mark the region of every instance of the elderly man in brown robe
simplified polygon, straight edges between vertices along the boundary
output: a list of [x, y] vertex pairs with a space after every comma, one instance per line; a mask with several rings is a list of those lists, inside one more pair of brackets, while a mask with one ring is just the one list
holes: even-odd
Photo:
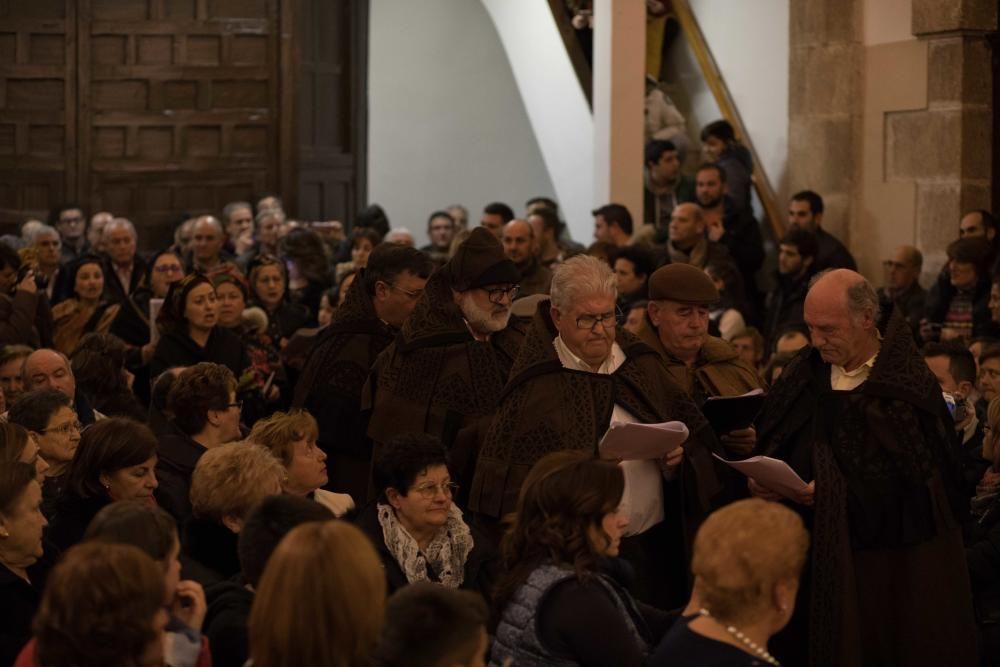
[[686, 587], [684, 579], [686, 564], [680, 527], [680, 506], [675, 502], [664, 508], [665, 498], [679, 499], [679, 485], [664, 482], [682, 476], [694, 481], [701, 470], [713, 472], [710, 451], [719, 447], [697, 406], [671, 381], [655, 351], [626, 331], [616, 327], [616, 278], [606, 263], [582, 254], [555, 267], [550, 299], [539, 303], [497, 414], [481, 451], [470, 495], [470, 510], [497, 519], [514, 510], [521, 486], [531, 467], [544, 455], [561, 449], [584, 449], [598, 454], [598, 444], [612, 422], [658, 423], [676, 419], [686, 424], [691, 434], [684, 448], [688, 453], [688, 470], [677, 470], [684, 453], [677, 449], [661, 462], [625, 462], [627, 504], [630, 524], [623, 554], [637, 566], [642, 584], [635, 587], [648, 599], [662, 603], [682, 600]]
[[[785, 369], [758, 418], [759, 452], [787, 461], [809, 486], [790, 502], [812, 528], [812, 550], [793, 620], [772, 644], [772, 652], [785, 663], [810, 666], [877, 665], [970, 667], [977, 664], [972, 598], [959, 523], [967, 513], [955, 432], [939, 385], [917, 351], [909, 325], [898, 307], [882, 316], [876, 291], [860, 274], [842, 268], [819, 276], [806, 297], [804, 313], [814, 346], [803, 349]], [[776, 500], [776, 494], [751, 481], [753, 493]]]
[[316, 419], [319, 427], [318, 444], [328, 456], [328, 489], [349, 494], [359, 503], [366, 498], [372, 449], [366, 435], [368, 414], [361, 410], [362, 391], [369, 372], [378, 355], [389, 345], [415, 307], [434, 268], [428, 255], [415, 249], [397, 244], [382, 244], [372, 252], [367, 264], [349, 288], [344, 303], [335, 310], [331, 322], [320, 334], [296, 387], [292, 407], [307, 409]]
[[401, 433], [420, 432], [438, 436], [449, 450], [452, 479], [460, 485], [459, 502], [467, 495], [479, 446], [495, 412], [523, 336], [508, 325], [513, 299], [517, 296], [519, 275], [513, 263], [504, 256], [503, 248], [495, 236], [485, 228], [475, 228], [445, 266], [431, 276], [413, 312], [394, 341], [378, 358], [369, 377], [365, 400], [373, 407], [367, 433], [376, 447]]

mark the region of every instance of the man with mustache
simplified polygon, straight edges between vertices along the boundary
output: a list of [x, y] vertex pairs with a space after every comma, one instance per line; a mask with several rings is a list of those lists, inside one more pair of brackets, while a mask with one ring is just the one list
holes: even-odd
[[479, 446], [492, 419], [521, 342], [521, 334], [508, 326], [513, 299], [517, 296], [519, 274], [513, 262], [505, 256], [501, 242], [486, 228], [479, 227], [460, 245], [452, 259], [430, 277], [414, 309], [393, 343], [381, 354], [373, 366], [363, 400], [372, 410], [368, 432], [376, 451], [396, 434], [422, 432], [439, 437], [449, 450], [452, 477], [462, 487], [457, 498], [461, 505], [467, 494]]

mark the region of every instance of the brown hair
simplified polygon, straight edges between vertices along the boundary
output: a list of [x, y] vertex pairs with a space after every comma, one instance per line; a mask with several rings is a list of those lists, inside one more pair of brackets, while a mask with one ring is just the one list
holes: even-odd
[[128, 545], [85, 543], [72, 547], [51, 573], [33, 626], [37, 643], [37, 663], [49, 667], [129, 667], [141, 664], [141, 658], [151, 643], [158, 640], [153, 621], [165, 604], [165, 581], [162, 567], [136, 547]]
[[16, 462], [1, 462], [0, 467], [0, 512], [5, 515], [10, 513], [14, 505], [21, 497], [24, 492], [32, 482], [36, 481], [37, 475], [35, 466], [26, 463]]
[[775, 585], [781, 581], [798, 580], [804, 565], [810, 537], [799, 515], [780, 504], [755, 498], [735, 502], [712, 513], [701, 526], [695, 538], [691, 568], [696, 580], [696, 588], [702, 605], [722, 622], [738, 625], [754, 618], [758, 611], [767, 604]]
[[[195, 516], [221, 522], [224, 517], [245, 518], [254, 506], [268, 496], [279, 492], [287, 472], [265, 447], [245, 442], [235, 442], [211, 448], [200, 457], [192, 475], [190, 494], [192, 509]], [[269, 488], [276, 485], [279, 490], [273, 491]]]
[[386, 592], [386, 582], [382, 564], [371, 542], [357, 527], [340, 521], [308, 522], [295, 528], [284, 538], [269, 560], [258, 587], [249, 621], [250, 655], [255, 667], [283, 667], [287, 665], [322, 665], [326, 667], [360, 667], [368, 664], [382, 630]]
[[185, 434], [194, 435], [203, 431], [207, 423], [209, 410], [225, 410], [230, 400], [229, 394], [236, 391], [237, 385], [235, 377], [230, 369], [223, 365], [210, 362], [201, 362], [180, 372], [171, 386], [167, 398], [167, 407], [173, 418], [175, 425]]
[[156, 454], [159, 442], [147, 425], [126, 418], [112, 417], [94, 423], [82, 432], [79, 444], [66, 472], [65, 491], [81, 498], [100, 498], [108, 496], [106, 490], [100, 479], [101, 475], [115, 472], [122, 469], [143, 464]]
[[28, 442], [28, 431], [22, 426], [8, 422], [4, 422], [0, 424], [0, 463], [14, 463], [19, 462], [21, 457]]
[[624, 492], [624, 477], [620, 468], [611, 462], [595, 460], [588, 451], [561, 451], [546, 455], [535, 464], [524, 480], [516, 509], [502, 543], [502, 555], [507, 575], [499, 582], [497, 599], [502, 606], [537, 567], [547, 562], [572, 566], [579, 577], [585, 577], [594, 571], [602, 554], [592, 543], [590, 532], [592, 528], [600, 528], [604, 517], [618, 508]]
[[301, 410], [293, 410], [288, 413], [276, 412], [272, 415], [255, 423], [248, 437], [253, 443], [266, 447], [286, 467], [290, 466], [294, 457], [293, 445], [296, 441], [306, 438], [312, 440], [316, 440], [318, 436], [318, 426], [315, 418], [308, 412]]

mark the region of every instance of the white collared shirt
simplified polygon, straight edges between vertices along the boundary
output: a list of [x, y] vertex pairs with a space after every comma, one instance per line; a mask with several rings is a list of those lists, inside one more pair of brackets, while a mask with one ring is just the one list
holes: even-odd
[[[625, 531], [625, 535], [638, 535], [664, 520], [664, 503], [662, 483], [662, 471], [658, 461], [623, 461], [618, 464], [622, 468], [625, 479], [625, 488], [622, 500], [621, 509], [629, 516], [629, 525]], [[605, 375], [615, 373], [626, 360], [626, 355], [618, 344], [614, 341], [609, 355], [596, 371], [571, 351], [558, 335], [552, 343], [564, 368]], [[638, 421], [634, 416], [618, 404], [614, 404], [610, 422], [634, 423]]]
[[868, 378], [878, 356], [878, 352], [860, 366], [852, 371], [846, 371], [844, 367], [833, 364], [831, 366], [831, 388], [836, 391], [852, 391], [865, 382]]

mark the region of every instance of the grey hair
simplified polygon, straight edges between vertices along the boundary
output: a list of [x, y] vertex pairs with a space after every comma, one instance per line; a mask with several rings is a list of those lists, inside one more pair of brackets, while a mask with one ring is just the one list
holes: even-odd
[[563, 312], [570, 310], [575, 302], [586, 296], [595, 294], [606, 295], [617, 298], [616, 276], [606, 262], [588, 255], [577, 255], [558, 265], [553, 272], [550, 290], [551, 305]]
[[249, 202], [241, 201], [227, 203], [222, 210], [222, 217], [227, 223], [234, 212], [241, 209], [246, 209], [252, 212], [253, 208]]
[[[846, 296], [848, 312], [853, 316], [861, 315], [867, 309], [871, 308], [873, 320], [877, 323], [880, 319], [882, 314], [880, 301], [876, 291], [870, 281], [859, 275], [859, 280], [848, 286]], [[826, 269], [813, 276], [809, 282], [808, 287], [809, 291], [824, 277], [836, 269]]]
[[257, 213], [254, 220], [255, 224], [255, 227], [259, 226], [264, 220], [272, 218], [278, 220], [279, 224], [283, 224], [286, 220], [286, 216], [283, 210], [279, 208], [264, 208]]
[[39, 237], [43, 235], [53, 235], [61, 239], [59, 232], [53, 227], [46, 224], [42, 224], [29, 233], [29, 236], [24, 240], [29, 244], [34, 245]]
[[122, 226], [126, 227], [129, 231], [133, 239], [137, 239], [137, 232], [133, 223], [126, 218], [120, 217], [114, 218], [106, 224], [101, 233], [102, 237], [109, 232], [112, 228]]

